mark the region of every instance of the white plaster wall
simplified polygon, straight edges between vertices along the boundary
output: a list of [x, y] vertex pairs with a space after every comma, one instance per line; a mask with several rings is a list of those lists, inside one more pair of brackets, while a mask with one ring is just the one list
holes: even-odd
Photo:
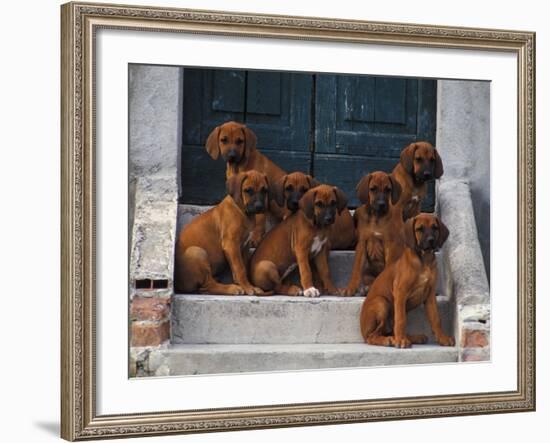
[[178, 67], [139, 65], [129, 65], [129, 216], [131, 251], [130, 275], [132, 280], [148, 278], [173, 280], [173, 249], [175, 241], [178, 189], [178, 165], [181, 143], [183, 76], [183, 69]]
[[490, 279], [490, 82], [482, 81], [438, 80], [437, 124], [436, 145], [442, 157], [445, 171], [441, 181], [461, 179], [468, 183], [471, 194], [477, 230], [487, 275]]

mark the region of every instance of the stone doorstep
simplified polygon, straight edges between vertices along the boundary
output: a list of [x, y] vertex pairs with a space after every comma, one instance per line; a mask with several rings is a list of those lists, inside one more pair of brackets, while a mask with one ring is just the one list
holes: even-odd
[[[347, 297], [323, 296], [316, 298], [281, 296], [236, 296], [190, 295], [174, 295], [172, 302], [172, 314], [171, 339], [172, 343], [187, 344], [201, 344], [212, 343], [217, 344], [262, 343], [266, 344], [331, 343], [363, 343], [359, 327], [359, 316], [364, 297]], [[426, 334], [434, 342], [430, 327], [422, 306], [408, 313], [408, 331], [412, 334]], [[443, 327], [447, 334], [452, 334], [454, 327], [454, 307], [449, 298], [438, 296], [438, 305]]]
[[[355, 251], [334, 250], [330, 252], [329, 259], [329, 265], [331, 277], [334, 285], [339, 288], [347, 287], [353, 266], [355, 255]], [[438, 273], [437, 292], [440, 293], [444, 293], [444, 267], [441, 254], [437, 254], [438, 268], [441, 271]], [[217, 277], [221, 283], [231, 283], [232, 279], [231, 272], [228, 270]], [[290, 274], [289, 279], [294, 283], [299, 284], [299, 271], [296, 269]]]
[[172, 345], [167, 348], [150, 351], [148, 362], [148, 371], [150, 375], [162, 376], [235, 373], [240, 372], [251, 372], [351, 368], [396, 365], [450, 363], [458, 362], [457, 347], [443, 347], [435, 345], [416, 345], [409, 349], [399, 349], [361, 344], [297, 344], [283, 345], [279, 344], [265, 345], [190, 345]]

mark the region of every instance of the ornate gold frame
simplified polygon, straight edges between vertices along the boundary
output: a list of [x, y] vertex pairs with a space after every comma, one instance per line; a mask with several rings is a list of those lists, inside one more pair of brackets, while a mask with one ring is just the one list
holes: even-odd
[[[281, 16], [99, 4], [70, 3], [62, 6], [62, 57], [61, 61], [62, 91], [61, 137], [62, 143], [62, 277], [61, 436], [69, 441], [110, 437], [135, 436], [342, 423], [524, 411], [535, 410], [535, 33], [510, 31]], [[314, 40], [471, 49], [512, 52], [518, 56], [518, 354], [518, 382], [516, 391], [460, 395], [252, 407], [120, 415], [98, 416], [95, 410], [94, 324], [95, 265], [94, 76], [94, 32], [100, 28], [107, 28]]]

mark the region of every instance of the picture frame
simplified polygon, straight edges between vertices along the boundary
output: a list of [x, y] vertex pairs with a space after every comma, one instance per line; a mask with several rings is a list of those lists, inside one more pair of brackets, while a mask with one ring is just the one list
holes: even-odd
[[[464, 28], [298, 17], [99, 4], [72, 2], [61, 7], [62, 29], [62, 93], [61, 138], [62, 142], [61, 211], [62, 264], [61, 343], [62, 354], [61, 377], [62, 437], [71, 441], [97, 438], [138, 436], [361, 422], [402, 419], [533, 411], [535, 406], [535, 34], [530, 32]], [[275, 39], [338, 43], [370, 44], [433, 49], [463, 49], [511, 53], [517, 57], [517, 205], [517, 390], [359, 400], [329, 401], [285, 404], [156, 411], [135, 413], [130, 410], [115, 414], [98, 415], [96, 359], [97, 349], [96, 282], [98, 240], [96, 220], [98, 205], [96, 194], [98, 175], [96, 160], [96, 34], [101, 28], [126, 32], [153, 32]]]

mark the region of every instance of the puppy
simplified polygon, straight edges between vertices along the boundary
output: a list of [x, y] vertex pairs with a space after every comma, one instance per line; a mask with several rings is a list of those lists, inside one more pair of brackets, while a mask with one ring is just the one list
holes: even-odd
[[[407, 336], [406, 331], [406, 313], [424, 303], [426, 314], [437, 342], [443, 346], [455, 346], [454, 338], [445, 335], [441, 327], [436, 298], [437, 269], [435, 251], [443, 245], [450, 233], [445, 225], [434, 215], [422, 213], [406, 221], [404, 229], [405, 247], [399, 259], [386, 267], [373, 283], [362, 306], [360, 317], [361, 333], [366, 343], [374, 345], [393, 346], [404, 349], [414, 344], [425, 344], [428, 338], [424, 335]], [[391, 322], [393, 316], [393, 335], [387, 335]]]
[[[270, 184], [276, 183], [286, 172], [257, 150], [257, 137], [251, 129], [241, 123], [230, 121], [215, 128], [208, 137], [206, 143], [206, 150], [212, 159], [216, 160], [221, 156], [226, 163], [226, 178], [244, 171], [255, 170], [265, 174]], [[252, 247], [256, 246], [264, 235], [266, 227], [266, 214], [261, 214], [256, 217], [257, 222], [250, 241]], [[283, 219], [283, 209], [272, 200], [268, 209], [269, 215], [273, 216], [275, 223]]]
[[272, 187], [273, 191], [272, 196], [278, 206], [283, 207], [283, 220], [299, 210], [299, 201], [308, 190], [321, 184], [313, 177], [302, 172], [293, 172], [293, 173], [282, 175]]
[[401, 208], [404, 221], [420, 213], [421, 204], [427, 192], [427, 182], [434, 179], [439, 179], [443, 173], [443, 166], [441, 158], [436, 149], [429, 142], [421, 141], [409, 145], [401, 152], [400, 161], [394, 169], [392, 175], [397, 179], [402, 189], [402, 193], [398, 204]]
[[[321, 184], [314, 178], [301, 172], [294, 172], [283, 176], [273, 185], [273, 198], [283, 209], [285, 218], [296, 212], [299, 208], [299, 202], [303, 195], [310, 189]], [[355, 240], [355, 227], [351, 213], [346, 207], [339, 213], [337, 213], [335, 223], [329, 227], [329, 241], [331, 249], [349, 249], [353, 247]]]
[[401, 188], [398, 181], [391, 175], [381, 171], [376, 171], [365, 176], [360, 180], [356, 188], [358, 198], [362, 204], [354, 213], [357, 239], [353, 269], [347, 288], [343, 291], [343, 295], [351, 296], [357, 293], [362, 279], [365, 286], [370, 286], [375, 277], [381, 273], [385, 266], [398, 258], [402, 252], [403, 244], [403, 222], [401, 212], [395, 206], [401, 194]]
[[[262, 290], [251, 285], [247, 277], [246, 266], [250, 237], [255, 224], [255, 215], [264, 212], [268, 206], [268, 181], [266, 175], [255, 171], [248, 171], [232, 175], [227, 180], [228, 195], [216, 206], [195, 218], [180, 231], [176, 246], [175, 267], [176, 290], [187, 293], [198, 291], [202, 293], [227, 295], [252, 294], [263, 294]], [[226, 269], [228, 264], [233, 276], [234, 284], [224, 284], [217, 282], [214, 276]]]
[[[328, 259], [329, 249], [328, 242], [329, 226], [335, 222], [337, 212], [343, 211], [347, 204], [347, 199], [344, 193], [336, 187], [325, 185], [320, 185], [307, 191], [299, 202], [300, 209], [269, 231], [252, 256], [250, 267], [252, 283], [266, 291], [273, 291], [278, 294], [297, 295], [303, 295], [309, 297], [318, 297], [321, 292], [331, 294], [338, 294], [338, 290], [332, 283], [329, 272]], [[294, 285], [287, 284], [286, 277], [298, 266], [301, 287]], [[310, 261], [313, 261], [322, 285], [321, 289], [314, 287]]]

